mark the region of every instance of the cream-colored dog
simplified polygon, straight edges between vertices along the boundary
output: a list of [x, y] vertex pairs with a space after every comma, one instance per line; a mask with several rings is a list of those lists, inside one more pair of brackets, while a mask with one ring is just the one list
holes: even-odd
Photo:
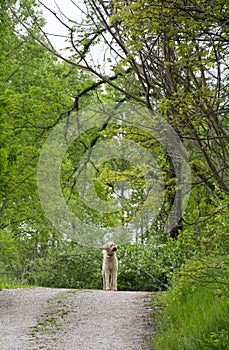
[[116, 255], [117, 245], [113, 242], [109, 242], [104, 245], [103, 256], [103, 265], [102, 269], [103, 281], [103, 290], [110, 290], [117, 291], [117, 279], [118, 265], [118, 261]]

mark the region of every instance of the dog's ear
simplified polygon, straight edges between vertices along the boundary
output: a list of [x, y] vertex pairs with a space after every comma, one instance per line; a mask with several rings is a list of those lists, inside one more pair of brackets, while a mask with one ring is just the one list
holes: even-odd
[[109, 244], [107, 243], [105, 244], [104, 244], [103, 248], [104, 250], [108, 250], [109, 248]]

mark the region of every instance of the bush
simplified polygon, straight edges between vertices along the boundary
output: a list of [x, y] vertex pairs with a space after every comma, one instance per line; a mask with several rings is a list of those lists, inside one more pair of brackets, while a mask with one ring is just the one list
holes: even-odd
[[74, 288], [79, 289], [83, 288], [90, 289], [96, 289], [101, 288], [102, 284], [101, 263], [101, 251], [71, 243], [66, 243], [65, 247], [63, 247], [54, 255], [50, 255], [47, 257], [43, 257], [35, 261], [33, 265], [30, 267], [30, 271], [27, 276], [28, 283], [41, 286], [61, 288]]
[[161, 236], [155, 237], [147, 244], [148, 245], [137, 243], [130, 245], [120, 245], [118, 250], [119, 266], [119, 275], [118, 279], [119, 283], [119, 289], [126, 290], [141, 290], [158, 291], [167, 289], [167, 285], [172, 277], [173, 273], [184, 263], [193, 251], [195, 251], [195, 246], [193, 237], [186, 232], [182, 232], [176, 241], [169, 237], [165, 243], [161, 242]]

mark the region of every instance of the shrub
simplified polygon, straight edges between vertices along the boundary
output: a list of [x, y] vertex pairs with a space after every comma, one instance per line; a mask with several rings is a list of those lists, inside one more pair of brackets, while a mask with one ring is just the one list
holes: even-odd
[[28, 283], [48, 287], [65, 288], [80, 288], [94, 289], [101, 288], [102, 284], [101, 265], [101, 251], [88, 247], [84, 247], [76, 244], [66, 243], [66, 246], [56, 252], [56, 254], [38, 259], [31, 265], [27, 277]]
[[155, 291], [167, 289], [167, 285], [173, 274], [187, 259], [193, 251], [195, 251], [195, 245], [193, 237], [186, 232], [182, 232], [177, 240], [169, 238], [163, 243], [160, 236], [154, 238], [147, 244], [136, 243], [129, 245], [120, 245], [118, 250], [119, 266], [119, 288], [126, 290], [147, 290]]

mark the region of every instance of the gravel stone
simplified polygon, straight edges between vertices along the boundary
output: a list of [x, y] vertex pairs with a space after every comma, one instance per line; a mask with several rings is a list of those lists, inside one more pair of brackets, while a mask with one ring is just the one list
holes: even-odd
[[6, 289], [0, 292], [0, 350], [37, 350], [41, 349], [52, 350], [146, 350], [152, 349], [147, 342], [147, 337], [155, 332], [151, 322], [150, 313], [150, 299], [153, 294], [146, 292], [114, 292], [95, 290], [75, 290], [44, 288], [34, 288], [32, 289]]

